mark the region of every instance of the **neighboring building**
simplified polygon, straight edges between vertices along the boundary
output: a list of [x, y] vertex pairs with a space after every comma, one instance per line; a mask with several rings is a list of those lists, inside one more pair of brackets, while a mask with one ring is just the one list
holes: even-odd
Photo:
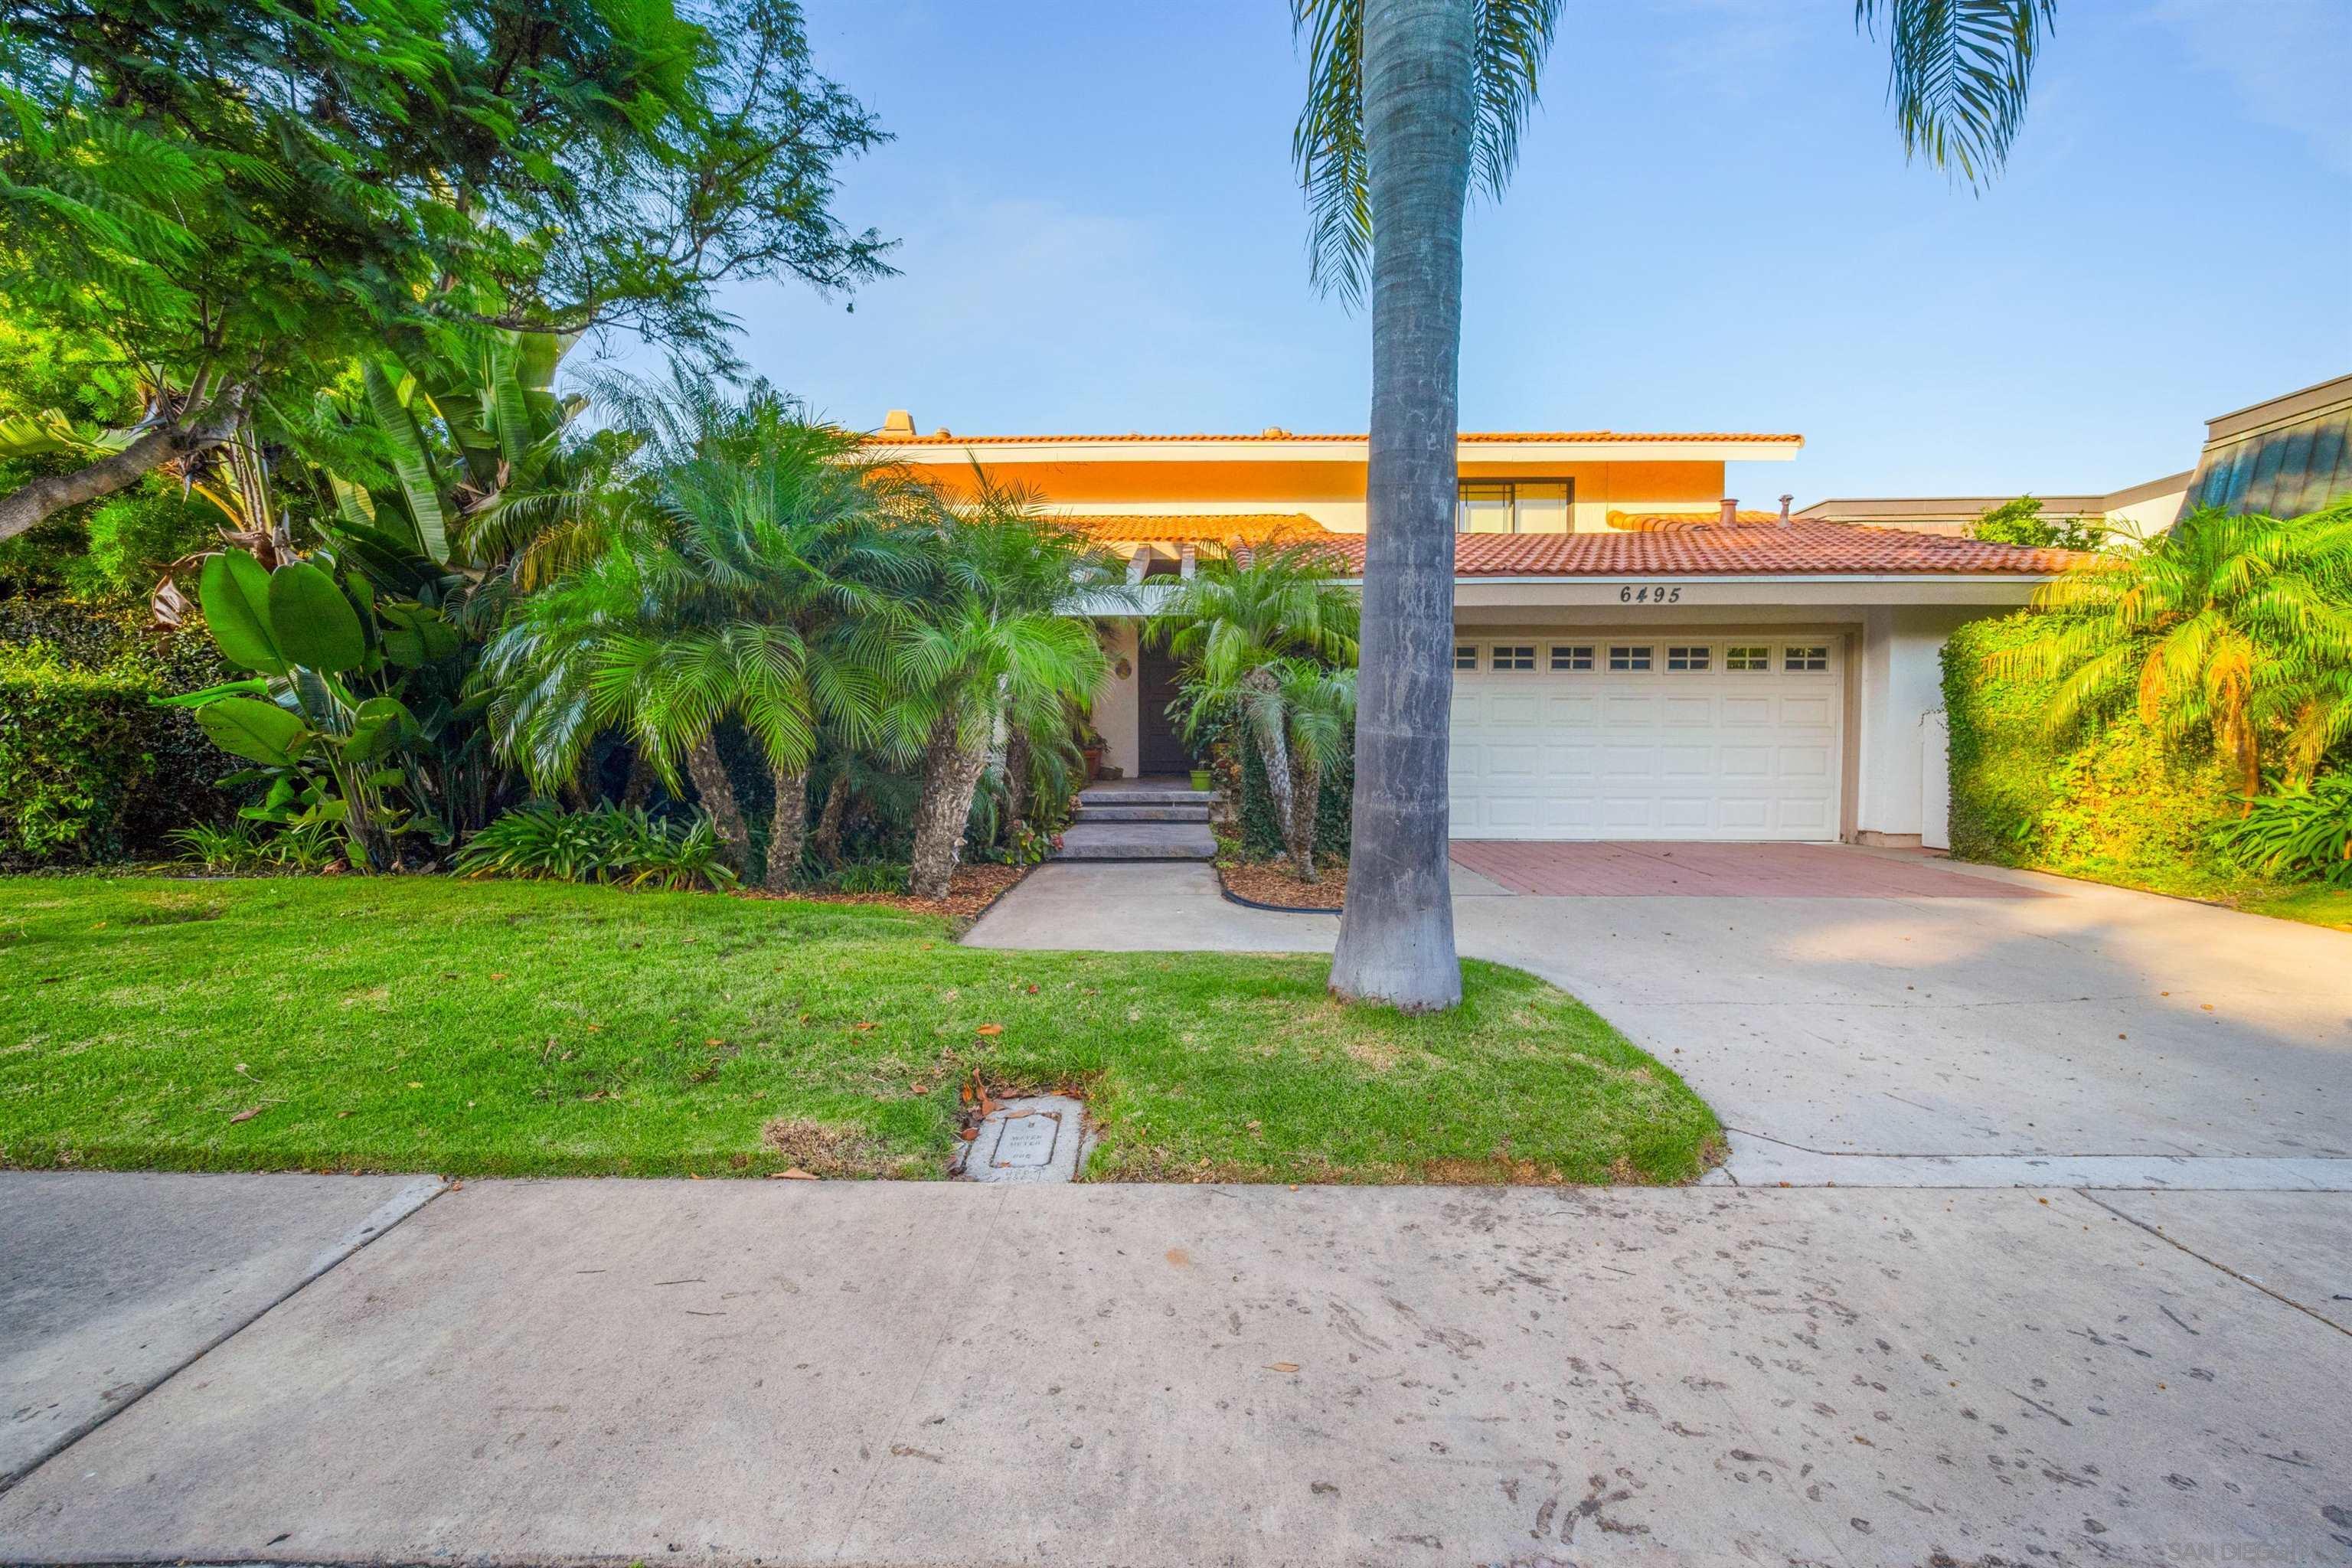
[[[1966, 538], [1985, 512], [2017, 498], [2013, 495], [1927, 498], [1836, 498], [1819, 501], [1794, 515], [1807, 520], [1859, 524]], [[2193, 476], [2188, 470], [2118, 490], [2099, 495], [2036, 495], [2043, 519], [2053, 523], [2091, 521], [2136, 538], [2147, 538], [2168, 528], [2179, 513]]]
[[[2209, 504], [2282, 517], [2298, 516], [2352, 493], [2352, 374], [2212, 418], [2196, 468], [2104, 494], [2038, 494], [2043, 518], [2053, 522], [2093, 521], [2128, 538], [2147, 539], [2168, 529], [2185, 509]], [[1817, 502], [1794, 514], [1800, 518], [1968, 538], [1983, 512], [2015, 499], [2013, 495], [1926, 498], [1836, 498]]]
[[2258, 511], [2283, 518], [2300, 515], [2352, 494], [2352, 375], [2347, 375], [2209, 420], [2206, 440], [2189, 489], [2189, 505], [2220, 505], [2232, 511]]
[[[1962, 621], [2013, 608], [2074, 556], [1738, 509], [1724, 496], [1726, 463], [1793, 459], [1802, 440], [1789, 434], [1467, 433], [1461, 437], [1451, 831], [1457, 837], [1862, 841], [1914, 845], [1941, 814], [1947, 781], [1929, 755], [1944, 639]], [[976, 464], [999, 482], [1024, 486], [1126, 560], [1141, 595], [1156, 577], [1189, 571], [1200, 545], [1320, 538], [1361, 570], [1367, 439], [1333, 435], [925, 437], [895, 411], [874, 447], [968, 494]], [[1165, 712], [1177, 676], [1164, 651], [1139, 646], [1134, 609], [1106, 605], [1102, 619], [1115, 669], [1093, 711], [1112, 763], [1129, 774], [1181, 772], [1192, 760]]]

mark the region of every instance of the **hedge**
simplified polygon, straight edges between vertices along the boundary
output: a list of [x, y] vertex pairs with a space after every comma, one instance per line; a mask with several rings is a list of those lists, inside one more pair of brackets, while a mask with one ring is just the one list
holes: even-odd
[[2219, 888], [2244, 876], [2209, 843], [2214, 828], [2238, 814], [2231, 785], [2211, 755], [2177, 755], [2131, 711], [2053, 737], [2043, 726], [2055, 682], [1999, 678], [1986, 671], [1987, 657], [2031, 639], [2039, 629], [2027, 613], [1965, 625], [1948, 640], [1943, 654], [1943, 685], [1950, 739], [1950, 829], [1952, 852], [1961, 858], [2180, 891]]
[[0, 601], [0, 866], [82, 864], [173, 852], [169, 836], [176, 828], [226, 816], [230, 805], [214, 782], [236, 764], [212, 746], [185, 710], [152, 708], [149, 699], [212, 683], [227, 676], [200, 635], [159, 639], [140, 631], [131, 614], [93, 613], [68, 605]]

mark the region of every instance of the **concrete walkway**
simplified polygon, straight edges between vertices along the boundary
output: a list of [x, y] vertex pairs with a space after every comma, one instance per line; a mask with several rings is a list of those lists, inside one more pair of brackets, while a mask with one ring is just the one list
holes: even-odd
[[[1838, 1564], [2336, 1563], [2352, 1544], [2352, 1338], [2324, 1261], [2352, 1253], [2345, 1211], [2273, 1213], [2282, 1195], [1796, 1190], [1287, 1189], [618, 1182], [472, 1183], [443, 1194], [0, 1496], [0, 1560], [45, 1562], [628, 1563], [803, 1564]], [[66, 1176], [38, 1195], [69, 1214], [98, 1180]], [[2265, 1257], [2263, 1237], [2293, 1238], [2295, 1259]], [[190, 1200], [159, 1185], [159, 1215]]]

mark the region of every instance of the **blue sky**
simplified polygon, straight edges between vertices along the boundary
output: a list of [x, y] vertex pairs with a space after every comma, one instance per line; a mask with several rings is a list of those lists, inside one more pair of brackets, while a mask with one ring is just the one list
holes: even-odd
[[[1475, 206], [1469, 225], [1462, 404], [1468, 427], [1795, 429], [1809, 438], [1798, 461], [1733, 471], [1744, 497], [2058, 491], [2116, 488], [2190, 465], [2207, 416], [2352, 369], [2352, 6], [2342, 0], [2064, 0], [2012, 164], [1980, 197], [1905, 159], [1885, 98], [1884, 48], [1854, 35], [1850, 0], [1569, 0], [1540, 107], [1507, 200]], [[855, 310], [780, 285], [730, 292], [751, 366], [845, 425], [871, 428], [892, 405], [960, 432], [1362, 429], [1370, 365], [1365, 321], [1309, 292], [1287, 140], [1304, 78], [1282, 1], [806, 0], [819, 65], [874, 107], [898, 140], [846, 173], [839, 214], [899, 238], [899, 277], [861, 290]]]

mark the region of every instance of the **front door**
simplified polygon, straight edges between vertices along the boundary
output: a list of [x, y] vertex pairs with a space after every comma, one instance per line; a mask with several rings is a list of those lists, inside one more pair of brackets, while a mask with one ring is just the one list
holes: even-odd
[[1166, 711], [1178, 696], [1180, 679], [1179, 664], [1163, 647], [1147, 647], [1140, 651], [1138, 668], [1139, 709], [1139, 773], [1145, 775], [1166, 775], [1188, 773], [1194, 764], [1192, 752], [1182, 738], [1176, 721]]

